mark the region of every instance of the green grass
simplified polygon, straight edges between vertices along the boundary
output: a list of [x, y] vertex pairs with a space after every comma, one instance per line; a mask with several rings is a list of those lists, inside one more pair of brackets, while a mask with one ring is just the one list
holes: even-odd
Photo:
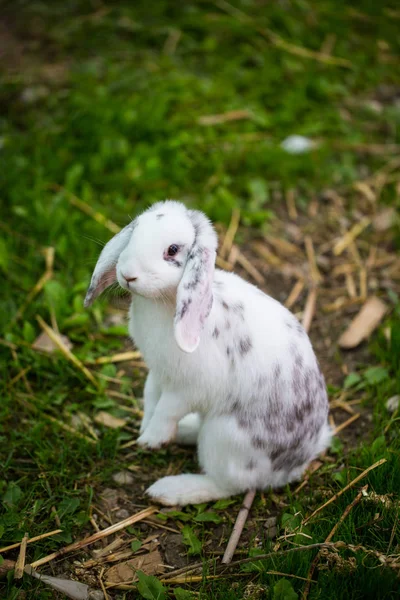
[[[83, 310], [83, 298], [100, 245], [111, 236], [110, 231], [69, 203], [73, 195], [119, 225], [153, 202], [170, 196], [206, 210], [212, 219], [228, 223], [233, 207], [241, 207], [243, 225], [265, 228], [289, 189], [295, 189], [299, 210], [326, 187], [345, 193], [354, 182], [390, 161], [389, 150], [376, 154], [354, 151], [354, 145], [399, 144], [400, 111], [390, 90], [399, 90], [399, 14], [396, 2], [290, 1], [285, 3], [245, 1], [233, 5], [222, 2], [132, 2], [119, 0], [107, 5], [88, 1], [1, 2], [10, 54], [0, 74], [1, 235], [0, 240], [1, 303], [0, 337], [16, 349], [0, 344], [0, 446], [1, 546], [20, 540], [26, 530], [31, 537], [56, 527], [51, 509], [55, 505], [64, 532], [29, 549], [30, 562], [85, 534], [92, 497], [110, 483], [111, 474], [135, 460], [149, 473], [178, 459], [174, 450], [153, 454], [140, 451], [129, 458], [119, 446], [136, 435], [133, 422], [130, 432], [102, 429], [96, 445], [62, 431], [48, 416], [66, 421], [81, 411], [92, 417], [100, 408], [127, 417], [117, 400], [108, 396], [105, 379], [99, 391], [73, 366], [58, 355], [47, 357], [29, 348], [41, 330], [35, 318], [38, 313], [49, 324], [54, 316], [61, 331], [73, 342], [75, 355], [85, 360], [122, 351], [121, 329], [107, 325], [108, 300], [99, 301], [91, 311]], [[373, 417], [370, 434], [354, 451], [337, 447], [336, 462], [324, 467], [302, 496], [283, 495], [288, 506], [279, 512], [305, 515], [340, 488], [381, 457], [388, 461], [367, 477], [370, 489], [400, 499], [398, 420], [393, 420], [387, 432], [386, 398], [400, 392], [399, 302], [393, 297], [392, 347], [381, 332], [372, 342], [372, 364], [360, 366], [360, 379], [354, 382], [354, 394], [362, 394]], [[400, 590], [396, 573], [379, 565], [377, 559], [358, 551], [355, 571], [316, 571], [309, 598], [396, 598]], [[192, 588], [205, 598], [243, 598], [249, 581], [262, 587], [259, 597], [284, 598], [274, 587], [283, 577], [265, 573], [273, 569], [306, 578], [315, 550], [276, 558], [264, 563], [251, 563], [249, 576], [206, 581]], [[363, 502], [353, 510], [333, 539], [386, 552], [399, 553], [400, 536], [395, 507], [387, 508]], [[288, 52], [257, 31], [267, 28], [297, 47], [318, 51], [328, 39], [334, 41], [332, 55], [349, 61], [349, 67], [330, 65]], [[313, 542], [323, 541], [358, 490], [359, 485], [323, 511], [306, 529]], [[0, 596], [13, 599], [23, 590], [39, 599], [54, 597], [43, 586], [27, 579], [17, 583], [10, 577], [0, 581]], [[55, 247], [54, 276], [17, 319], [18, 311], [45, 269], [43, 247]], [[279, 146], [283, 139], [295, 132], [321, 141], [317, 150], [298, 156], [289, 155]], [[233, 110], [248, 110], [251, 118], [209, 126], [199, 124], [200, 117]], [[185, 509], [188, 524], [203, 543], [213, 537], [213, 526], [195, 521], [196, 509]], [[229, 531], [240, 500], [228, 510], [215, 509]], [[253, 513], [261, 518], [274, 501], [267, 494], [265, 506], [258, 498]], [[386, 204], [399, 203], [392, 186], [381, 195]], [[142, 374], [134, 371], [135, 395], [140, 398]], [[269, 541], [252, 540], [249, 545], [268, 552]], [[290, 578], [294, 590], [300, 597], [305, 582]], [[22, 378], [11, 385], [10, 380], [27, 368], [28, 389]], [[101, 369], [105, 375], [115, 376], [118, 370], [109, 364]], [[120, 392], [129, 393], [131, 378], [126, 377]], [[381, 368], [377, 377], [367, 371], [370, 366]], [[21, 59], [12, 58], [17, 48], [23, 48]], [[339, 551], [341, 557], [354, 556], [348, 551]], [[190, 466], [190, 454], [180, 457]]]

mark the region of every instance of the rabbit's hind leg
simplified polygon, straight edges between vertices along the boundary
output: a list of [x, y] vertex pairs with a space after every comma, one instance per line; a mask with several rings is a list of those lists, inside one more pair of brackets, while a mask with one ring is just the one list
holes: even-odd
[[199, 435], [198, 446], [198, 454], [200, 465], [205, 473], [221, 486], [231, 491], [231, 495], [242, 493], [252, 489], [265, 489], [275, 485], [274, 476], [270, 460], [266, 452], [254, 446], [251, 432], [239, 426], [234, 416], [230, 415], [211, 416], [205, 420]]

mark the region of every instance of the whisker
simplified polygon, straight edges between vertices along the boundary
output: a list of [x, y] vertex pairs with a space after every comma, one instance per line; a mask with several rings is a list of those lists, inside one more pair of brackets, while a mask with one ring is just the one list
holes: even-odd
[[102, 247], [103, 247], [107, 244], [104, 241], [97, 238], [94, 238], [85, 234], [82, 234], [80, 237], [84, 239], [86, 239], [99, 245]]

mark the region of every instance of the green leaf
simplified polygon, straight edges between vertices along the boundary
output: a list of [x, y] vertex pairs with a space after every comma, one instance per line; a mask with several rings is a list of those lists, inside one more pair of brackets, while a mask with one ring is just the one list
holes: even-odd
[[23, 327], [23, 337], [26, 342], [31, 343], [35, 340], [36, 334], [35, 335], [35, 330], [31, 323], [27, 321], [25, 321]]
[[149, 576], [141, 571], [137, 571], [137, 575], [139, 582], [137, 588], [141, 596], [147, 600], [164, 600], [166, 597], [166, 589], [161, 583], [155, 576]]
[[78, 327], [85, 325], [89, 320], [90, 319], [89, 314], [85, 313], [83, 314], [75, 314], [63, 320], [62, 324], [63, 328], [63, 329], [67, 329], [71, 328]]
[[72, 497], [70, 498], [66, 497], [59, 503], [57, 511], [60, 518], [61, 518], [67, 514], [72, 514], [76, 511], [80, 504], [80, 500], [77, 498]]
[[338, 436], [334, 436], [331, 441], [330, 450], [331, 453], [335, 454], [339, 454], [342, 452], [343, 448], [343, 444]]
[[348, 389], [354, 386], [360, 382], [361, 380], [361, 376], [356, 373], [352, 372], [345, 378], [344, 383], [344, 389]]
[[249, 562], [241, 565], [241, 571], [246, 572], [256, 572], [260, 573], [265, 571], [265, 561], [257, 560], [257, 556], [264, 554], [264, 550], [259, 548], [251, 548], [249, 551], [249, 558], [254, 556], [254, 562]]
[[384, 381], [389, 378], [389, 372], [383, 367], [377, 366], [375, 367], [371, 367], [367, 369], [364, 373], [364, 377], [370, 385], [376, 385]]
[[5, 529], [3, 525], [0, 525], [0, 539], [1, 539], [4, 533]]
[[57, 313], [63, 309], [66, 303], [67, 292], [63, 285], [58, 282], [54, 280], [46, 282], [44, 289], [45, 296], [48, 304], [55, 309]]
[[139, 540], [135, 540], [131, 542], [131, 548], [132, 552], [136, 552], [137, 551], [141, 548], [142, 544], [143, 543]]
[[5, 242], [4, 239], [0, 238], [0, 269], [6, 270], [8, 266], [9, 260], [9, 253]]
[[226, 498], [228, 499], [221, 499], [216, 502], [213, 506], [214, 509], [219, 510], [223, 510], [225, 509], [236, 502], [237, 501], [232, 499]]
[[347, 469], [341, 469], [343, 470], [337, 472], [332, 475], [332, 479], [335, 481], [337, 481], [340, 485], [344, 486], [347, 481]]
[[174, 593], [176, 600], [193, 600], [194, 596], [191, 592], [180, 587], [178, 587], [174, 589]]
[[281, 520], [281, 524], [283, 528], [290, 532], [294, 530], [300, 525], [301, 521], [301, 516], [300, 514], [296, 515], [294, 515], [290, 513], [284, 513], [282, 516]]
[[181, 511], [176, 511], [172, 510], [174, 511], [169, 511], [165, 513], [168, 518], [172, 518], [180, 520], [185, 522], [190, 520], [191, 516], [188, 514]]
[[381, 437], [376, 438], [372, 444], [370, 449], [372, 454], [375, 456], [379, 454], [384, 454], [387, 448], [386, 440], [384, 436], [379, 436]]
[[190, 555], [201, 554], [202, 545], [200, 541], [193, 531], [189, 525], [185, 525], [182, 530], [182, 535], [184, 543], [189, 546], [188, 554]]
[[10, 482], [5, 493], [3, 497], [3, 503], [11, 507], [16, 505], [20, 499], [22, 495], [22, 491], [20, 487], [16, 484], [12, 482]]
[[217, 514], [213, 512], [205, 512], [197, 515], [194, 519], [195, 521], [200, 522], [212, 522], [218, 524], [222, 521], [222, 518]]
[[103, 335], [116, 336], [127, 336], [128, 334], [128, 327], [125, 325], [117, 325], [115, 326], [111, 326], [107, 328], [101, 328], [100, 331]]
[[273, 600], [298, 600], [298, 595], [293, 589], [292, 585], [287, 579], [283, 578], [274, 586], [273, 591]]

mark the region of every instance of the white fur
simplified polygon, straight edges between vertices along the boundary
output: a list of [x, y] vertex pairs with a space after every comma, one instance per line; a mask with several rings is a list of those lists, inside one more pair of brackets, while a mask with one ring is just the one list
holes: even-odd
[[[197, 344], [192, 343], [189, 336], [183, 339], [184, 351], [178, 345], [179, 312], [175, 305], [186, 289], [182, 284], [189, 271], [184, 271], [189, 252], [199, 244], [215, 251], [215, 235], [206, 218], [174, 201], [157, 204], [133, 222], [133, 233], [124, 250], [106, 263], [116, 265], [117, 281], [132, 292], [129, 332], [150, 368], [144, 391], [144, 417], [138, 442], [141, 446], [156, 448], [175, 439], [184, 443], [194, 443], [198, 435], [198, 458], [204, 475], [184, 475], [162, 478], [148, 489], [149, 495], [166, 505], [198, 503], [229, 496], [254, 488], [263, 489], [280, 486], [299, 478], [310, 461], [328, 446], [331, 434], [327, 421], [327, 399], [315, 356], [308, 337], [288, 310], [279, 303], [236, 275], [218, 270], [205, 275], [202, 281], [202, 293], [212, 296], [212, 307], [207, 317], [204, 301], [197, 304], [195, 297], [188, 307], [199, 307], [190, 316], [184, 327], [196, 327]], [[171, 265], [161, 258], [165, 249], [174, 243], [183, 246], [180, 255], [182, 266]], [[296, 453], [301, 446], [300, 461], [290, 461], [290, 448]], [[122, 274], [138, 278], [133, 284], [127, 284]], [[187, 291], [190, 298], [196, 294], [196, 287]], [[203, 311], [200, 321], [195, 322], [198, 311]], [[212, 278], [212, 287], [208, 290], [207, 277]], [[279, 464], [279, 450], [283, 458]]]

